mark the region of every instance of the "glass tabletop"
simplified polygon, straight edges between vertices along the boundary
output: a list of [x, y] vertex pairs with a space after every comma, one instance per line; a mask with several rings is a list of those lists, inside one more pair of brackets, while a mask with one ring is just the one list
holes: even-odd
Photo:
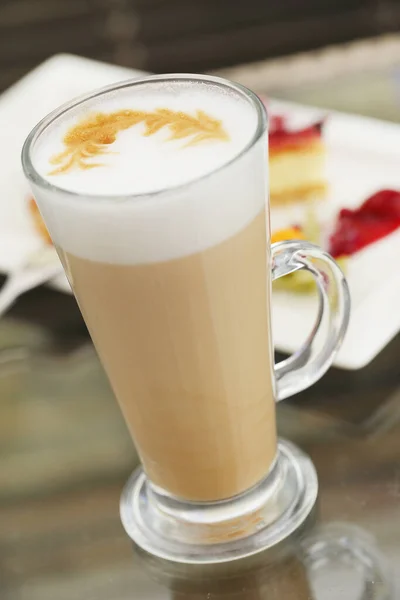
[[[38, 289], [23, 297], [0, 323], [0, 586], [1, 600], [58, 600], [199, 599], [233, 598], [238, 599], [364, 600], [397, 598], [400, 590], [400, 382], [399, 372], [400, 336], [396, 337], [370, 365], [359, 371], [330, 370], [320, 382], [293, 399], [278, 404], [278, 434], [295, 442], [310, 455], [318, 471], [320, 489], [317, 509], [300, 532], [272, 552], [222, 567], [183, 567], [152, 558], [134, 548], [122, 529], [119, 517], [119, 499], [123, 485], [138, 460], [121, 415], [106, 380], [73, 298], [47, 289]], [[391, 89], [393, 71], [362, 73], [363, 87], [351, 90], [347, 78], [295, 88], [278, 90], [280, 97], [371, 114], [394, 119], [397, 95], [380, 92], [367, 110], [365, 100], [369, 90], [376, 90], [377, 77]], [[260, 80], [258, 92], [266, 92]]]

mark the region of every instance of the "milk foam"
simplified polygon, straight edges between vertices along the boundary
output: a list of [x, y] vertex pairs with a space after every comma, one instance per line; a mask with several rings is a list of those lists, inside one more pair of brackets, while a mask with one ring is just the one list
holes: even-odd
[[[254, 136], [258, 120], [256, 109], [243, 94], [212, 83], [180, 81], [161, 82], [153, 81], [103, 94], [105, 95], [81, 103], [53, 122], [34, 144], [32, 162], [38, 173], [59, 190], [51, 190], [35, 185], [34, 192], [41, 211], [54, 241], [65, 250], [83, 258], [104, 262], [129, 264], [164, 261], [195, 253], [221, 242], [246, 226], [265, 206], [267, 161], [265, 138], [260, 140], [246, 153], [240, 154]], [[118, 133], [116, 141], [107, 148], [110, 152], [87, 160], [105, 165], [87, 170], [77, 168], [57, 175], [48, 175], [54, 167], [50, 162], [51, 157], [64, 150], [63, 139], [66, 132], [78, 122], [97, 112], [109, 113], [123, 109], [153, 111], [159, 107], [195, 115], [198, 109], [221, 121], [229, 140], [210, 140], [188, 147], [188, 139], [169, 141], [170, 132], [168, 126], [148, 138], [143, 135], [144, 125], [140, 124]], [[66, 191], [80, 195], [69, 195]], [[161, 194], [151, 194], [163, 190]]]

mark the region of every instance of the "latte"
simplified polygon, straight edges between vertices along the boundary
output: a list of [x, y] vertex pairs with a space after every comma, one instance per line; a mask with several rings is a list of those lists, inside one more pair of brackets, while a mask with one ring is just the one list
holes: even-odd
[[257, 116], [246, 95], [212, 83], [178, 79], [167, 83], [154, 80], [100, 94], [53, 120], [34, 145], [32, 161], [36, 170], [50, 185], [35, 188], [38, 204], [61, 258], [80, 307], [151, 482], [165, 491], [185, 500], [210, 501], [233, 497], [263, 479], [276, 457], [276, 434], [269, 310], [270, 296], [269, 247], [266, 228], [267, 150], [256, 136]]

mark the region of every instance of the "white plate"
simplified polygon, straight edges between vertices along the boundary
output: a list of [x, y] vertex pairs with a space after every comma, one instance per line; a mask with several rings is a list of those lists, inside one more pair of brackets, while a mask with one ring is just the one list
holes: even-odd
[[[8, 272], [40, 244], [26, 206], [26, 197], [29, 191], [22, 174], [20, 163], [20, 151], [26, 136], [39, 119], [60, 104], [91, 89], [129, 78], [144, 75], [139, 71], [134, 71], [68, 55], [58, 55], [45, 62], [0, 97], [0, 129], [2, 133], [1, 155], [2, 175], [0, 179], [0, 271]], [[358, 206], [371, 192], [390, 187], [400, 189], [400, 126], [365, 118], [331, 112], [325, 130], [329, 161], [328, 169], [331, 186], [330, 196], [320, 207], [322, 218], [328, 222], [342, 206]], [[400, 256], [400, 231], [369, 247], [350, 260], [347, 274], [352, 297], [352, 313], [349, 330], [335, 364], [343, 368], [358, 369], [370, 362], [400, 329], [400, 280], [398, 264]], [[315, 317], [315, 297], [280, 293], [275, 296], [273, 315], [275, 345], [280, 350], [292, 352], [299, 348], [309, 332]], [[323, 112], [317, 109], [273, 101], [270, 107], [278, 112], [284, 111], [294, 120], [306, 122], [319, 118]], [[273, 229], [298, 221], [301, 216], [301, 208], [292, 207], [271, 211]], [[54, 286], [63, 291], [71, 292], [64, 277], [59, 277]]]
[[[0, 129], [2, 136], [2, 143], [0, 147], [0, 163], [2, 167], [0, 178], [0, 272], [8, 272], [22, 261], [32, 251], [39, 247], [41, 242], [34, 228], [31, 216], [27, 209], [27, 200], [29, 189], [22, 172], [20, 154], [25, 138], [36, 123], [59, 105], [93, 89], [126, 79], [145, 75], [145, 73], [111, 65], [71, 55], [61, 54], [50, 58], [19, 81], [0, 97]], [[70, 287], [65, 277], [61, 276], [51, 284], [58, 289], [70, 293]]]
[[[328, 198], [319, 205], [319, 219], [330, 224], [341, 207], [357, 207], [373, 192], [386, 188], [400, 189], [400, 125], [348, 114], [330, 112], [324, 130], [328, 156], [328, 175], [330, 190]], [[349, 327], [345, 340], [334, 364], [344, 369], [359, 369], [368, 364], [400, 330], [400, 229], [390, 236], [364, 249], [349, 260], [346, 274], [351, 294], [352, 309]], [[296, 351], [310, 332], [316, 313], [316, 298], [280, 292], [274, 294], [273, 313], [274, 342], [278, 349], [289, 352]], [[300, 123], [315, 121], [326, 113], [318, 109], [281, 102], [273, 101], [269, 103], [272, 111], [287, 114]], [[297, 206], [271, 210], [272, 229], [287, 225], [296, 223], [302, 216], [302, 210]]]

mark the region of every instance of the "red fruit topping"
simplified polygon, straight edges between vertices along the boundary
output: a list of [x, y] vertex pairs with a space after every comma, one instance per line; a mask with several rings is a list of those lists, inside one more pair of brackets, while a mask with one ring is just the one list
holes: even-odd
[[284, 116], [280, 115], [272, 115], [269, 120], [269, 131], [270, 135], [279, 131], [285, 132], [285, 120]]
[[323, 121], [320, 121], [312, 125], [302, 129], [295, 130], [291, 130], [286, 127], [286, 120], [284, 116], [280, 115], [274, 115], [270, 117], [269, 126], [269, 145], [271, 150], [274, 151], [284, 150], [288, 147], [298, 146], [308, 140], [320, 139], [321, 135], [321, 130], [323, 125]]
[[344, 208], [339, 213], [335, 229], [330, 239], [329, 252], [335, 257], [352, 255], [363, 248], [388, 235], [400, 227], [400, 192], [393, 190], [382, 190], [371, 196], [358, 208], [354, 210]]

